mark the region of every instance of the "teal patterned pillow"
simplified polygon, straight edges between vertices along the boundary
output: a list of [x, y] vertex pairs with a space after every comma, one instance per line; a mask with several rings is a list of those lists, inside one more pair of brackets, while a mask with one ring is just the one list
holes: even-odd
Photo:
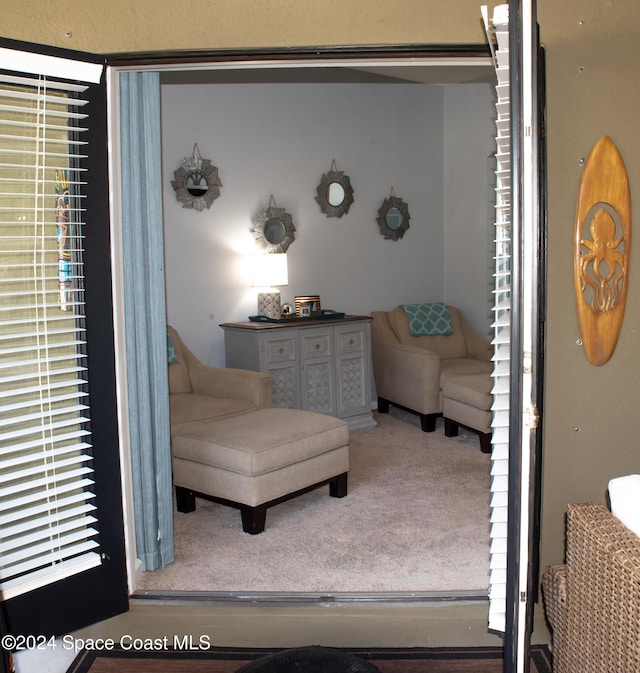
[[403, 305], [409, 321], [410, 331], [411, 336], [438, 336], [451, 335], [453, 331], [450, 313], [444, 303], [437, 303], [415, 304]]
[[169, 365], [176, 364], [178, 360], [173, 343], [171, 337], [169, 333], [167, 333], [167, 359]]

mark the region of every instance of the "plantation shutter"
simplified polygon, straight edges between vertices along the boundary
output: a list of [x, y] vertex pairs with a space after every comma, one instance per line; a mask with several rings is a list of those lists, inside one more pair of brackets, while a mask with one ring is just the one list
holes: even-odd
[[538, 42], [535, 0], [511, 0], [508, 6], [497, 6], [490, 25], [484, 8], [483, 13], [492, 46], [495, 35], [494, 61], [496, 65], [497, 148], [496, 240], [494, 406], [491, 502], [491, 565], [489, 627], [505, 635], [505, 673], [528, 670], [528, 656], [534, 604], [538, 593], [538, 559], [541, 456], [542, 359], [544, 331], [543, 303], [545, 282], [544, 215], [544, 91], [543, 54]]
[[[10, 47], [0, 46], [0, 593], [12, 632], [37, 633], [86, 625], [79, 613], [62, 620], [55, 609], [60, 595], [68, 599], [67, 608], [77, 600], [64, 581], [85, 574], [84, 603], [94, 598], [87, 590], [101, 576], [91, 572], [107, 564], [111, 572], [121, 561], [110, 539], [122, 540], [121, 508], [103, 530], [98, 513], [96, 463], [107, 464], [113, 501], [119, 502], [118, 450], [114, 376], [89, 363], [104, 362], [112, 371], [113, 334], [104, 334], [93, 340], [94, 353], [91, 357], [88, 332], [98, 334], [102, 330], [88, 327], [87, 288], [85, 268], [88, 228], [93, 226], [92, 241], [104, 240], [104, 231], [94, 233], [102, 217], [86, 218], [91, 179], [100, 184], [101, 174], [88, 170], [88, 139], [95, 94], [88, 98], [89, 88], [103, 79], [103, 63], [87, 62], [15, 47], [11, 41], [2, 41]], [[101, 274], [101, 299], [90, 302], [106, 326], [110, 325], [111, 299], [110, 278], [94, 262], [92, 275]], [[93, 145], [106, 148], [106, 106], [98, 125], [103, 140]], [[122, 595], [106, 584], [96, 592], [111, 591], [120, 607], [107, 613], [122, 611]], [[109, 266], [109, 246], [101, 242], [101, 253]], [[94, 433], [101, 434], [98, 459]], [[47, 595], [44, 609], [35, 597]], [[117, 584], [123, 584], [121, 570], [116, 570]], [[98, 607], [91, 605], [86, 612], [97, 615]]]
[[503, 5], [496, 8], [490, 23], [483, 7], [483, 15], [490, 45], [497, 47], [493, 52], [497, 78], [496, 93], [496, 195], [494, 305], [493, 339], [494, 351], [492, 425], [491, 490], [489, 613], [489, 629], [501, 632], [505, 632], [506, 607], [509, 459], [510, 361], [511, 335], [511, 129], [509, 91], [510, 86], [509, 53], [508, 7]]

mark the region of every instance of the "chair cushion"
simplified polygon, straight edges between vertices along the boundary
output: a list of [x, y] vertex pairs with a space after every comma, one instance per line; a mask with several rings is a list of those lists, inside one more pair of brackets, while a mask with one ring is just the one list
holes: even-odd
[[481, 373], [472, 375], [454, 376], [449, 378], [444, 382], [443, 389], [443, 396], [448, 399], [454, 400], [481, 410], [490, 410], [492, 403], [492, 379], [489, 373]]
[[188, 460], [251, 476], [265, 474], [348, 445], [349, 433], [347, 423], [336, 418], [317, 413], [291, 409], [271, 408], [222, 420], [191, 423], [180, 427], [173, 437], [172, 450], [173, 457]]
[[250, 401], [232, 398], [223, 398], [187, 393], [169, 395], [170, 411], [170, 421], [172, 429], [172, 434], [178, 425], [195, 421], [204, 421], [212, 419], [220, 419], [247, 413], [255, 411], [256, 407]]
[[442, 360], [453, 358], [464, 358], [468, 356], [466, 343], [464, 337], [458, 311], [452, 307], [447, 307], [451, 318], [452, 334], [444, 336], [411, 336], [410, 327], [406, 311], [401, 305], [391, 310], [388, 315], [390, 325], [398, 340], [402, 344], [431, 351], [437, 353]]
[[628, 528], [633, 532], [640, 537], [640, 474], [634, 474], [612, 479], [609, 482], [608, 487], [611, 505], [611, 512], [617, 518]]
[[446, 382], [451, 379], [466, 376], [470, 376], [479, 375], [489, 380], [493, 368], [491, 363], [467, 358], [443, 360], [441, 364], [441, 369], [440, 384], [441, 390], [444, 390]]

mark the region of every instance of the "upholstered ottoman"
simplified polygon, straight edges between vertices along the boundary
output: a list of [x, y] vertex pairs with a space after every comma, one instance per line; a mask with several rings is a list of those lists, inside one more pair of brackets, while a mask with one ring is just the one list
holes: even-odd
[[347, 493], [347, 475], [349, 468], [349, 435], [347, 423], [336, 418], [308, 411], [276, 408], [268, 408], [220, 420], [200, 421], [180, 425], [172, 435], [173, 482], [176, 488], [177, 507], [180, 512], [194, 511], [196, 495], [239, 508], [241, 512], [243, 531], [256, 535], [264, 530], [267, 508], [329, 482], [331, 497], [344, 497]]
[[492, 377], [486, 373], [451, 376], [443, 383], [443, 414], [445, 422], [444, 432], [447, 437], [457, 436], [458, 432], [458, 426], [463, 426], [478, 433], [482, 452], [491, 453], [492, 389]]

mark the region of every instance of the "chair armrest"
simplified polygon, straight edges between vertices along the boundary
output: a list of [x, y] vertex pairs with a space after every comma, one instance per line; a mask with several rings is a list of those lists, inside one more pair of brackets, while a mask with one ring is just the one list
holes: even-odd
[[439, 413], [440, 409], [440, 375], [441, 367], [439, 354], [428, 350], [404, 345], [399, 342], [389, 324], [385, 313], [373, 312], [372, 340], [373, 362], [376, 388], [378, 396], [421, 413]]
[[252, 402], [257, 409], [270, 408], [272, 404], [272, 377], [267, 374], [243, 369], [214, 367], [200, 363], [192, 364], [189, 372], [194, 393], [216, 397], [234, 398], [246, 400]]
[[378, 394], [384, 398], [423, 414], [439, 413], [441, 409], [440, 394], [440, 381], [441, 363], [440, 358], [435, 352], [399, 344], [386, 350], [384, 357], [384, 362]]

